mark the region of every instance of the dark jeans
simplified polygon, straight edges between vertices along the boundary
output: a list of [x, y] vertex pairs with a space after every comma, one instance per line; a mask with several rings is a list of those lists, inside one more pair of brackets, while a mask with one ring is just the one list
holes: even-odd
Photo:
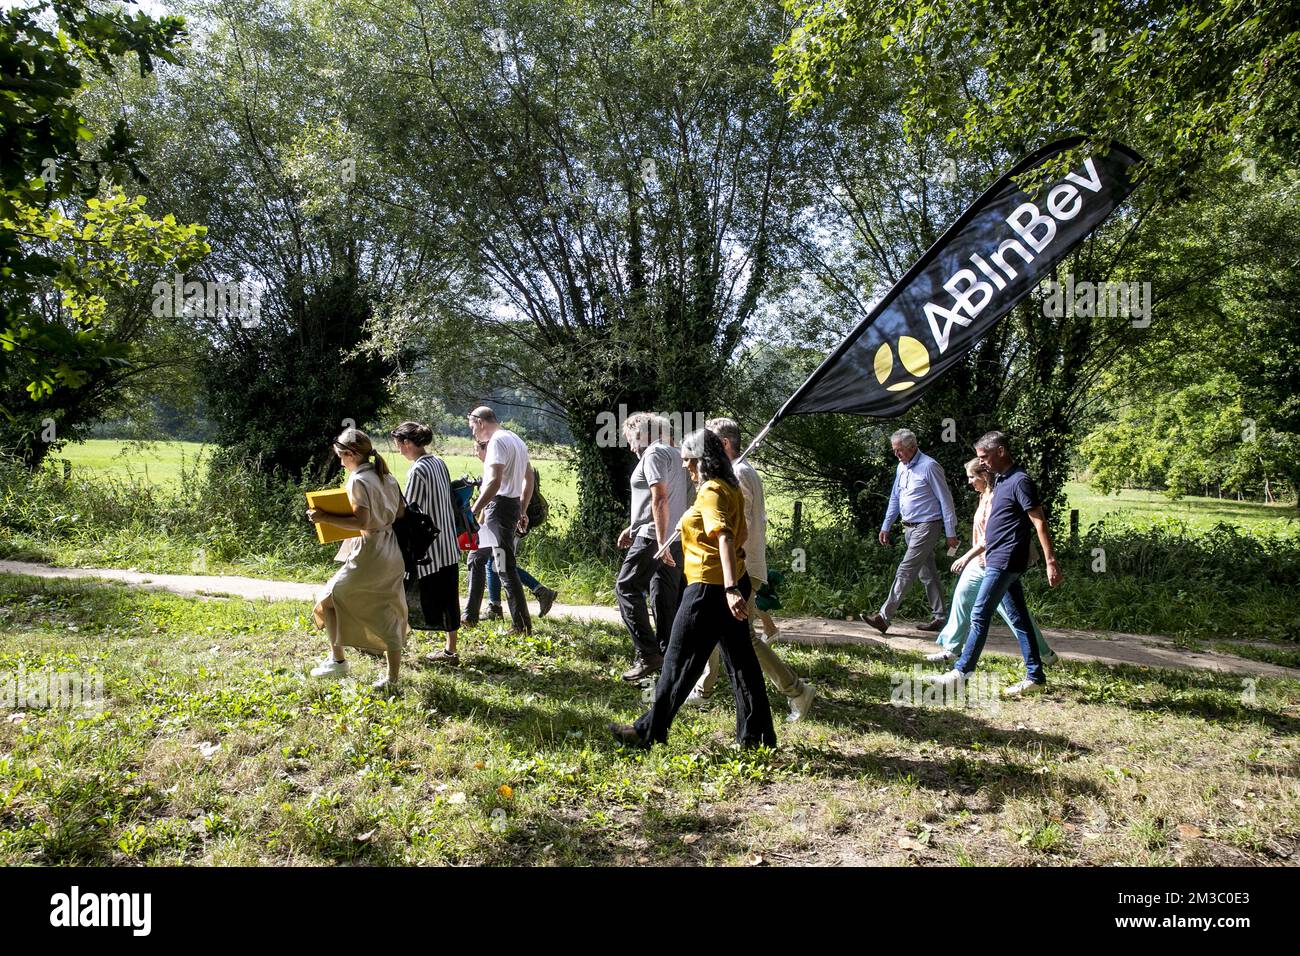
[[[686, 587], [672, 629], [651, 709], [636, 721], [635, 728], [643, 740], [650, 744], [666, 742], [670, 725], [702, 673], [715, 646], [720, 644], [736, 705], [736, 737], [742, 745], [776, 745], [776, 738], [762, 670], [751, 641], [748, 624], [732, 615], [723, 585], [694, 583]], [[747, 599], [751, 589], [747, 575], [739, 584]]]
[[471, 554], [469, 560], [470, 584], [466, 617], [470, 621], [478, 620], [484, 585], [486, 562], [491, 557], [497, 573], [504, 579], [513, 625], [518, 630], [531, 631], [531, 621], [515, 556], [516, 536], [515, 529], [520, 514], [519, 499], [495, 496], [485, 510], [483, 524], [499, 542], [494, 548], [481, 548]]
[[[962, 655], [954, 666], [956, 670], [968, 675], [974, 671], [987, 638], [990, 623], [1000, 604], [1004, 606], [1010, 624], [1019, 644], [1025, 662], [1028, 679], [1036, 683], [1045, 683], [1046, 679], [1020, 580], [1022, 573], [991, 568], [987, 567], [972, 609], [971, 624]], [[1003, 604], [1003, 597], [1009, 599]]]
[[[486, 576], [489, 605], [501, 605], [501, 579], [495, 569], [495, 561], [490, 555], [490, 548], [489, 555], [486, 565]], [[535, 593], [542, 588], [541, 583], [524, 569], [519, 566], [518, 571], [520, 579], [525, 588]]]
[[[616, 580], [615, 593], [620, 614], [631, 635], [636, 655], [642, 659], [656, 658], [665, 652], [681, 598], [683, 557], [680, 540], [673, 542], [669, 551], [677, 565], [672, 568], [654, 556], [660, 547], [653, 537], [637, 536], [629, 547]], [[647, 588], [649, 592], [649, 606], [653, 608], [654, 626], [652, 630], [646, 598]]]

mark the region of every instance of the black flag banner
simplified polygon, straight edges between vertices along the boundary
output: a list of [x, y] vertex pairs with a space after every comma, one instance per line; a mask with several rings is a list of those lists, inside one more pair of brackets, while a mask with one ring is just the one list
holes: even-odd
[[1008, 312], [1048, 275], [1056, 264], [1093, 231], [1135, 188], [1132, 170], [1143, 158], [1123, 145], [1113, 144], [1105, 156], [1086, 158], [1079, 167], [1028, 195], [1012, 179], [1032, 172], [1084, 141], [1074, 136], [1049, 145], [1021, 160], [979, 197], [871, 311], [779, 410], [763, 432], [787, 415], [821, 412], [844, 412], [876, 417], [894, 417], [908, 409], [946, 370], [954, 365]]
[[[961, 360], [990, 328], [1053, 271], [1053, 267], [1087, 236], [1130, 194], [1137, 184], [1132, 173], [1143, 157], [1116, 142], [1104, 156], [1085, 158], [1079, 167], [1030, 194], [1015, 185], [1016, 176], [1041, 181], [1033, 172], [1084, 142], [1083, 137], [1071, 137], [1051, 144], [1022, 159], [979, 197], [885, 296], [775, 414], [739, 457], [744, 460], [785, 415], [841, 411], [884, 419], [902, 414], [948, 369]], [[656, 553], [661, 558], [679, 532]]]

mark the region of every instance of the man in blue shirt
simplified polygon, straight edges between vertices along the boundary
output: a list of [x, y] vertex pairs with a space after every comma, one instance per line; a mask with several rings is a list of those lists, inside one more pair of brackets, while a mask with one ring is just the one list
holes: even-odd
[[935, 548], [943, 535], [950, 550], [957, 546], [956, 517], [952, 498], [943, 469], [935, 460], [919, 451], [915, 433], [901, 428], [891, 436], [892, 451], [899, 460], [888, 507], [879, 536], [880, 544], [889, 546], [892, 524], [901, 516], [907, 548], [888, 597], [878, 613], [863, 614], [861, 618], [884, 634], [906, 593], [919, 576], [925, 587], [933, 617], [929, 623], [920, 626], [921, 630], [935, 632], [941, 630], [946, 620], [945, 599], [934, 557]]
[[1012, 459], [1007, 438], [1002, 432], [989, 432], [974, 445], [978, 457], [987, 463], [997, 477], [985, 534], [984, 556], [986, 571], [973, 607], [970, 628], [962, 655], [950, 672], [928, 680], [945, 688], [957, 685], [975, 670], [987, 637], [989, 624], [1004, 596], [1009, 598], [1008, 616], [1026, 664], [1026, 679], [1006, 689], [1004, 696], [1017, 697], [1041, 691], [1045, 687], [1046, 679], [1020, 581], [1029, 564], [1031, 532], [1036, 532], [1045, 561], [1049, 586], [1056, 587], [1062, 579], [1036, 484]]

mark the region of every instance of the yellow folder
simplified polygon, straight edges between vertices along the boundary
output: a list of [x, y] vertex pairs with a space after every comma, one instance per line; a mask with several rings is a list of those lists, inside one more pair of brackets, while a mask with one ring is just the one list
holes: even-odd
[[[354, 511], [345, 489], [333, 489], [324, 491], [306, 492], [309, 507], [334, 515], [353, 515]], [[317, 523], [315, 527], [319, 543], [328, 543], [362, 535], [360, 531], [342, 528], [328, 523]]]

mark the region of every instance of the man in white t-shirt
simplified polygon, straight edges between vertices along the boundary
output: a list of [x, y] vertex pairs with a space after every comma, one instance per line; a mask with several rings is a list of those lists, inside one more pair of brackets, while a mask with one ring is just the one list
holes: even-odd
[[533, 474], [526, 445], [517, 435], [501, 426], [494, 411], [489, 406], [479, 406], [469, 414], [468, 421], [475, 440], [487, 442], [482, 486], [473, 507], [473, 515], [490, 539], [496, 571], [504, 580], [514, 631], [525, 633], [531, 632], [531, 621], [516, 561], [516, 533], [527, 530], [527, 508], [533, 492]]

